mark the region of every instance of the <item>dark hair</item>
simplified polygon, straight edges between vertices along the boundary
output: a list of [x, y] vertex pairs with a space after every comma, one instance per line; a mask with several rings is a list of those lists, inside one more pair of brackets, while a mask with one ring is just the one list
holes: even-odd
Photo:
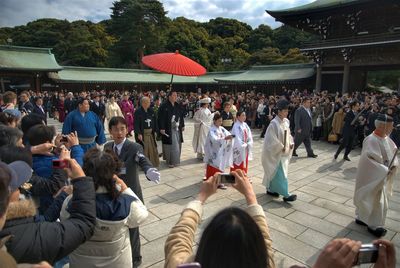
[[25, 135], [26, 133], [27, 135], [28, 130], [32, 127], [36, 125], [43, 125], [44, 123], [42, 117], [38, 114], [34, 113], [30, 113], [22, 118], [21, 121], [21, 129]]
[[267, 250], [263, 235], [259, 227], [249, 214], [239, 208], [234, 207], [230, 207], [219, 212], [211, 221], [204, 231], [201, 238], [195, 258], [195, 261], [200, 263], [203, 268], [217, 267], [222, 268], [248, 267], [255, 268], [265, 268], [268, 264], [268, 257]]
[[33, 161], [31, 152], [27, 149], [23, 147], [19, 147], [14, 145], [6, 145], [1, 147], [0, 148], [0, 157], [1, 161], [7, 164], [9, 164], [15, 161], [22, 161], [26, 162], [31, 168], [33, 165]]
[[302, 103], [305, 103], [307, 101], [312, 100], [308, 97], [303, 97], [302, 99]]
[[213, 120], [214, 122], [220, 119], [221, 117], [222, 119], [222, 115], [218, 112], [215, 112], [214, 115]]
[[359, 102], [357, 101], [353, 101], [351, 102], [350, 103], [350, 107], [351, 109], [356, 106]]
[[56, 135], [56, 131], [54, 127], [54, 126], [39, 125], [35, 125], [27, 132], [26, 137], [30, 145], [33, 146], [41, 144], [52, 141], [54, 136]]
[[6, 113], [0, 112], [0, 123], [4, 124], [5, 125], [9, 125], [13, 123], [13, 122], [17, 122], [18, 121], [18, 117], [16, 117], [10, 114], [11, 113]]
[[177, 91], [172, 89], [173, 90], [168, 91], [167, 97], [170, 97], [174, 92], [177, 93]]
[[115, 116], [110, 119], [108, 126], [110, 131], [114, 125], [115, 126], [119, 124], [122, 124], [126, 126], [127, 127], [128, 127], [127, 123], [124, 117], [119, 116]]
[[226, 101], [228, 102], [225, 102], [223, 106], [224, 108], [228, 106], [229, 105], [230, 106], [231, 105], [230, 102]]
[[3, 217], [7, 209], [9, 202], [10, 194], [9, 187], [11, 180], [11, 175], [10, 170], [4, 167], [0, 166], [0, 217]]
[[17, 95], [14, 92], [10, 91], [6, 91], [3, 95], [3, 101], [5, 104], [10, 103], [17, 99]]
[[236, 117], [237, 117], [241, 116], [244, 112], [245, 114], [245, 111], [241, 109], [237, 112]]
[[101, 186], [105, 187], [113, 199], [117, 198], [119, 193], [115, 187], [115, 182], [113, 178], [113, 174], [118, 174], [121, 164], [116, 155], [112, 151], [106, 150], [103, 152], [96, 148], [92, 148], [85, 153], [83, 161], [83, 169], [86, 175], [92, 177], [94, 182], [95, 188], [96, 190]]
[[42, 101], [42, 97], [38, 96], [37, 95], [34, 99], [35, 104], [40, 98]]
[[78, 106], [79, 105], [82, 105], [85, 100], [90, 101], [86, 98], [79, 97], [77, 101]]
[[17, 128], [10, 127], [8, 126], [0, 125], [0, 147], [6, 145], [10, 144], [12, 145], [16, 145], [19, 140], [22, 139], [23, 135], [23, 133]]

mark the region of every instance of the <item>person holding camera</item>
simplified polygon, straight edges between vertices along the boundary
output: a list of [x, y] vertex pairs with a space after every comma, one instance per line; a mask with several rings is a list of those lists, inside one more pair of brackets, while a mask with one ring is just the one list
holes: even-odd
[[[225, 169], [231, 166], [233, 162], [232, 155], [233, 157], [232, 151], [233, 147], [232, 146], [234, 136], [222, 126], [223, 120], [221, 114], [218, 112], [214, 113], [213, 122], [209, 131], [206, 139], [204, 148], [205, 154], [204, 161], [206, 164], [206, 179], [212, 176], [218, 172], [223, 173]], [[227, 188], [223, 184], [219, 184], [219, 188], [225, 189]]]
[[[63, 159], [68, 165], [65, 169], [70, 179], [73, 186], [73, 196], [69, 208], [71, 216], [67, 221], [59, 222], [35, 221], [36, 212], [35, 207], [31, 208], [27, 207], [15, 210], [11, 207], [17, 205], [20, 201], [10, 202], [6, 216], [7, 220], [3, 229], [0, 233], [0, 240], [5, 241], [5, 246], [17, 263], [37, 263], [44, 260], [52, 264], [66, 256], [92, 236], [96, 220], [95, 194], [93, 182], [91, 178], [86, 176], [78, 163], [73, 159]], [[22, 182], [26, 181], [32, 172], [29, 166], [21, 161], [17, 161], [8, 165], [4, 164], [0, 164], [0, 180], [5, 180], [5, 176], [11, 178], [11, 189], [18, 189]], [[11, 196], [10, 201], [14, 199]]]
[[[373, 268], [395, 268], [396, 264], [396, 254], [394, 245], [392, 242], [385, 240], [376, 240], [372, 242], [373, 246], [373, 251], [365, 252], [367, 255], [364, 261], [360, 254], [363, 254], [359, 251], [363, 246], [361, 242], [348, 239], [349, 238], [338, 238], [329, 242], [320, 254], [312, 268], [349, 268], [361, 264], [365, 261], [368, 263], [374, 263]], [[374, 251], [377, 251], [376, 254], [377, 259], [373, 259]], [[299, 266], [293, 266], [290, 268], [302, 268]]]
[[[36, 175], [49, 179], [53, 173], [53, 168], [54, 160], [58, 160], [63, 146], [71, 150], [71, 157], [77, 161], [81, 166], [82, 164], [83, 151], [79, 144], [79, 141], [75, 133], [72, 133], [63, 137], [58, 135], [55, 142], [58, 146], [53, 146], [51, 153], [45, 154], [33, 154], [33, 169]], [[26, 136], [28, 141], [31, 146], [36, 146], [42, 144], [48, 143], [52, 143], [53, 139], [56, 135], [54, 127], [39, 124], [32, 127], [28, 132]], [[44, 213], [54, 200], [52, 196], [48, 194], [49, 195], [40, 195], [40, 201], [39, 212]]]
[[201, 186], [200, 192], [196, 200], [190, 202], [183, 211], [180, 218], [177, 223], [170, 232], [167, 238], [164, 249], [165, 253], [165, 268], [175, 268], [180, 264], [187, 263], [193, 261], [200, 263], [202, 267], [216, 267], [221, 268], [242, 267], [263, 268], [267, 267], [274, 268], [275, 266], [271, 239], [269, 234], [269, 230], [263, 209], [258, 203], [252, 186], [248, 178], [242, 170], [238, 170], [230, 173], [235, 177], [235, 183], [231, 186], [246, 197], [247, 205], [246, 211], [235, 207], [229, 207], [219, 212], [210, 222], [203, 232], [198, 247], [197, 252], [193, 253], [194, 237], [202, 216], [203, 209], [203, 205], [210, 196], [216, 193], [219, 182], [218, 179], [218, 173], [204, 181]]
[[271, 122], [267, 129], [263, 144], [262, 159], [261, 159], [264, 171], [263, 185], [266, 187], [267, 194], [276, 197], [283, 196], [283, 200], [287, 202], [296, 201], [297, 196], [288, 192], [288, 167], [294, 145], [293, 139], [290, 133], [290, 121], [287, 119], [289, 102], [284, 99], [278, 101], [277, 106], [277, 115]]

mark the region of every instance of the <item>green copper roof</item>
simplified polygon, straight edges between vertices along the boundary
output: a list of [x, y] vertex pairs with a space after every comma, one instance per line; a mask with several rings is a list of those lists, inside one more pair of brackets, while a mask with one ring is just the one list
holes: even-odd
[[[250, 70], [244, 71], [222, 72], [211, 72], [198, 77], [174, 76], [173, 84], [207, 84], [220, 82], [249, 83], [263, 83], [287, 81], [293, 81], [305, 79], [311, 77], [315, 74], [314, 64], [292, 64], [289, 65], [253, 66]], [[49, 77], [60, 83], [126, 83], [149, 84], [169, 84], [171, 79], [171, 75], [149, 70], [127, 69], [95, 68], [64, 66], [62, 70], [57, 73], [53, 72], [49, 73]]]
[[290, 64], [286, 65], [278, 65], [258, 66], [254, 66], [249, 70], [241, 73], [214, 79], [219, 82], [231, 83], [274, 83], [284, 81], [293, 81], [305, 79], [312, 77], [315, 73], [314, 64]]
[[54, 56], [51, 52], [51, 49], [45, 48], [18, 47], [14, 46], [0, 46], [0, 70], [30, 71], [57, 71], [63, 69], [58, 64]]
[[[62, 71], [55, 73], [50, 73], [49, 77], [61, 83], [136, 83], [149, 84], [154, 83], [169, 84], [171, 80], [171, 75], [150, 70], [130, 69], [97, 68], [64, 66]], [[232, 74], [232, 72], [216, 72], [212, 73], [208, 73], [205, 75], [197, 77], [175, 76], [174, 77], [173, 83], [192, 83], [196, 84], [207, 83], [216, 83], [214, 79], [217, 77], [227, 76]]]
[[376, 1], [374, 0], [318, 0], [311, 3], [291, 8], [284, 9], [280, 10], [266, 10], [267, 13], [276, 18], [294, 15], [296, 15], [315, 12], [333, 8], [340, 8], [346, 6], [367, 2]]

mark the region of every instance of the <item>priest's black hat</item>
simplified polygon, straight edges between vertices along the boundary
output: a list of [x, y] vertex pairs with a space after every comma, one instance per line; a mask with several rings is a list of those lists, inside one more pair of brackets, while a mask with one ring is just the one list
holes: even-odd
[[283, 110], [288, 109], [289, 104], [290, 104], [287, 100], [283, 99], [279, 100], [276, 104], [276, 109], [279, 110]]
[[378, 114], [377, 119], [376, 117], [376, 121], [385, 122], [385, 123], [388, 122], [393, 122], [393, 118], [390, 116], [386, 114]]

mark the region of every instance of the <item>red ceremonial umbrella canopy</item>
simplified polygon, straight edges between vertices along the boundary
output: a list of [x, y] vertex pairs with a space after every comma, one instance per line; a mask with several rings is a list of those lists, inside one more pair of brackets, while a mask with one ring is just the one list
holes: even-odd
[[178, 50], [174, 53], [162, 53], [145, 56], [142, 59], [143, 64], [151, 68], [159, 71], [165, 73], [172, 74], [171, 81], [171, 85], [173, 80], [173, 75], [188, 76], [200, 76], [205, 74], [206, 70], [203, 66], [189, 58], [180, 54]]

